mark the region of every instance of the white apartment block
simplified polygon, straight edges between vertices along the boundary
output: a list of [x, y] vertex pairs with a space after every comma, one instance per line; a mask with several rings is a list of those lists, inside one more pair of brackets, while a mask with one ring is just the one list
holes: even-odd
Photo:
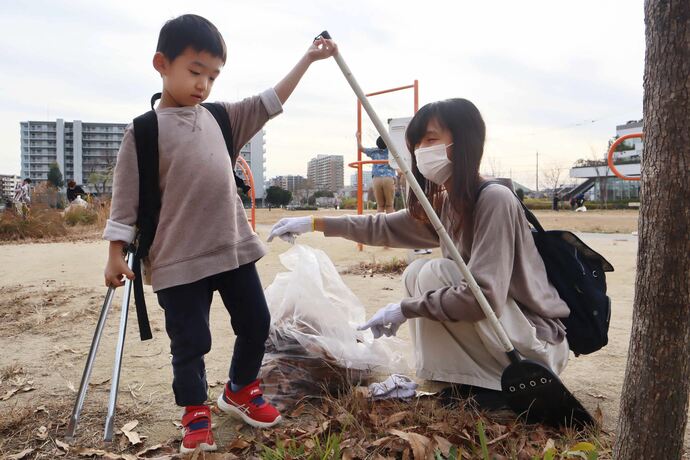
[[[366, 171], [362, 170], [363, 180], [363, 190], [368, 190], [372, 185], [372, 170]], [[357, 188], [357, 174], [350, 174], [350, 186]]]
[[73, 180], [82, 185], [87, 192], [96, 192], [94, 186], [89, 183], [89, 176], [93, 173], [103, 173], [114, 166], [126, 125], [121, 123], [93, 123], [77, 120], [67, 122], [61, 118], [54, 121], [28, 121], [20, 123], [21, 149], [21, 178], [29, 177], [36, 182], [46, 181], [51, 163], [57, 162], [65, 182]]
[[[265, 176], [266, 172], [265, 159], [265, 130], [262, 129], [256, 134], [250, 140], [239, 152], [248, 164], [252, 173], [254, 184], [254, 191], [256, 199], [263, 199], [265, 196]], [[237, 166], [236, 171], [239, 176], [243, 178], [241, 171]]]
[[315, 190], [331, 191], [336, 192], [340, 190], [344, 187], [344, 159], [342, 155], [324, 155], [320, 154], [315, 158], [311, 159], [308, 164], [308, 178]]
[[24, 179], [19, 176], [11, 175], [0, 175], [0, 198], [6, 199], [11, 198], [14, 196], [16, 185]]

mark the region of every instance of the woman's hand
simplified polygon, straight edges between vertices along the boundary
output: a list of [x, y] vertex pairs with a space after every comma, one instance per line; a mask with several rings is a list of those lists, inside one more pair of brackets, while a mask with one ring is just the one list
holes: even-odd
[[390, 337], [396, 335], [398, 329], [407, 319], [402, 313], [400, 303], [391, 303], [376, 312], [369, 321], [357, 328], [359, 330], [371, 329], [373, 335], [375, 339], [380, 337], [383, 335]]
[[289, 243], [294, 244], [295, 238], [301, 234], [314, 231], [314, 220], [313, 216], [305, 216], [307, 217], [283, 218], [271, 229], [267, 242], [271, 242], [276, 236]]

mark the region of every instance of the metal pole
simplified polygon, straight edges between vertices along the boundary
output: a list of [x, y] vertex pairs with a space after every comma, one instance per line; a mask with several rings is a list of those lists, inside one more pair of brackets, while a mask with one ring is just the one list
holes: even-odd
[[441, 242], [451, 254], [468, 285], [493, 328], [506, 353], [512, 352], [514, 348], [507, 335], [474, 278], [467, 267], [450, 237], [432, 207], [428, 199], [415, 179], [411, 171], [399, 154], [387, 131], [342, 57], [343, 56], [339, 53], [333, 56], [348, 82], [360, 101], [381, 136], [386, 143], [405, 176], [410, 186], [420, 202], [430, 220], [433, 227], [438, 234]]
[[[120, 374], [127, 322], [129, 302], [131, 294], [132, 284], [132, 280], [127, 279], [124, 286], [123, 295], [121, 306], [120, 326], [113, 370], [109, 400], [108, 411], [105, 424], [104, 441], [111, 442], [113, 437], [113, 427], [116, 403], [118, 394]], [[128, 266], [131, 271], [133, 267], [134, 254], [129, 251], [128, 258]], [[141, 274], [136, 274], [136, 276], [141, 276]]]
[[110, 287], [107, 292], [100, 314], [94, 334], [81, 381], [78, 393], [66, 433], [66, 437], [69, 441], [73, 439], [87, 392], [93, 366], [109, 310], [114, 296], [115, 288]]

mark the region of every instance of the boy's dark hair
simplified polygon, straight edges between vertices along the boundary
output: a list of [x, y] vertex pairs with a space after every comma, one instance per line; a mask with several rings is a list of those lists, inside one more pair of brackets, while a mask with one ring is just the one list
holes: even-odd
[[227, 52], [226, 46], [222, 36], [216, 27], [208, 20], [200, 16], [192, 14], [186, 14], [167, 21], [161, 29], [159, 36], [156, 51], [162, 53], [172, 62], [177, 57], [184, 52], [186, 48], [190, 47], [199, 52], [205, 51], [216, 57], [221, 58], [224, 64], [226, 62]]
[[32, 181], [31, 179], [27, 177], [27, 178], [24, 179], [24, 182], [29, 183], [29, 184], [33, 182]]
[[385, 142], [380, 135], [376, 140], [376, 144], [379, 149], [386, 149], [387, 147], [386, 143]]

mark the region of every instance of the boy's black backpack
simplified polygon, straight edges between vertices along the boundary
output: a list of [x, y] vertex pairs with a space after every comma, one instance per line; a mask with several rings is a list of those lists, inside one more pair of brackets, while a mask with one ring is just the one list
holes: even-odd
[[[159, 180], [158, 126], [156, 113], [153, 109], [155, 101], [161, 97], [161, 93], [155, 93], [151, 99], [151, 110], [139, 116], [133, 120], [139, 177], [139, 202], [138, 206], [136, 246], [133, 270], [136, 275], [134, 282], [134, 294], [141, 339], [146, 340], [152, 337], [147, 315], [141, 276], [141, 260], [147, 256], [156, 232], [161, 203]], [[232, 133], [228, 113], [221, 104], [213, 103], [203, 103], [202, 106], [209, 110], [220, 126], [231, 161], [237, 189], [247, 193], [250, 188], [234, 172], [234, 168], [239, 152], [234, 152]]]
[[[543, 260], [548, 278], [570, 310], [569, 318], [561, 319], [566, 328], [567, 339], [571, 350], [577, 355], [591, 353], [600, 349], [607, 344], [611, 307], [606, 285], [605, 274], [614, 270], [613, 266], [599, 254], [590, 248], [571, 232], [560, 230], [545, 231], [535, 216], [519, 199], [529, 223], [533, 226], [532, 234], [535, 244]], [[494, 183], [501, 184], [496, 181], [486, 181], [480, 187], [476, 196], [487, 186]]]

